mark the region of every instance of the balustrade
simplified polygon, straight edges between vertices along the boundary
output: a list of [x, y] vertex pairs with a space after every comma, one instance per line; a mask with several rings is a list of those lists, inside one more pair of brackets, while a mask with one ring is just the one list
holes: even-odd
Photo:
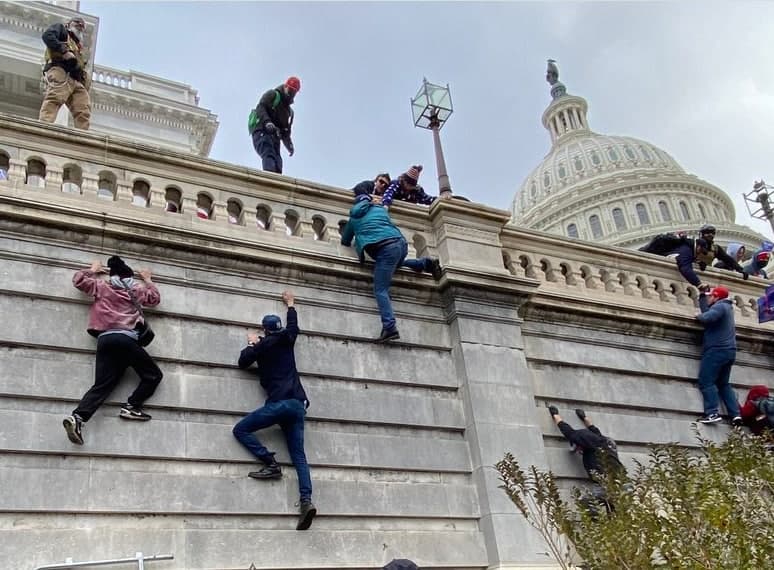
[[[355, 256], [340, 245], [340, 235], [352, 201], [346, 193], [290, 179], [282, 179], [196, 157], [183, 157], [118, 142], [112, 155], [105, 140], [91, 134], [78, 135], [96, 140], [100, 144], [82, 145], [69, 134], [56, 131], [42, 132], [38, 123], [16, 125], [0, 116], [0, 120], [17, 129], [10, 137], [0, 133], [0, 165], [7, 179], [0, 179], [0, 194], [10, 190], [38, 202], [50, 201], [78, 207], [128, 217], [135, 216], [153, 224], [178, 227], [182, 221], [201, 234], [243, 235], [246, 242], [285, 240], [289, 249], [308, 250], [336, 257]], [[461, 240], [479, 247], [496, 247], [502, 251], [502, 265], [492, 268], [493, 258], [482, 259], [475, 252], [461, 262], [467, 267], [540, 282], [537, 294], [560, 295], [602, 306], [694, 317], [699, 293], [684, 281], [673, 261], [615, 247], [607, 247], [559, 237], [483, 221], [493, 215], [481, 208], [481, 225], [476, 218], [480, 207], [473, 205], [458, 214], [469, 216], [468, 221], [434, 225], [426, 207], [396, 205], [392, 213], [409, 244], [409, 255], [439, 255], [438, 244], [443, 239]], [[709, 270], [702, 278], [713, 285], [724, 284], [730, 288], [738, 322], [752, 326], [771, 327], [757, 324], [756, 300], [763, 292], [763, 281], [753, 278], [745, 283], [729, 272]], [[57, 137], [65, 144], [60, 146], [49, 141]]]

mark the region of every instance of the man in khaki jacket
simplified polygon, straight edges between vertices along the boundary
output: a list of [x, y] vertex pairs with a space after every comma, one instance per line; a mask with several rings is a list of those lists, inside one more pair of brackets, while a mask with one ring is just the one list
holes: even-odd
[[85, 29], [85, 21], [78, 16], [64, 24], [58, 23], [51, 26], [41, 35], [46, 47], [44, 72], [46, 85], [44, 97], [40, 110], [39, 119], [53, 124], [61, 106], [66, 105], [72, 114], [76, 128], [88, 130], [90, 125], [91, 103], [88, 91], [91, 82], [87, 72], [87, 54], [82, 42]]

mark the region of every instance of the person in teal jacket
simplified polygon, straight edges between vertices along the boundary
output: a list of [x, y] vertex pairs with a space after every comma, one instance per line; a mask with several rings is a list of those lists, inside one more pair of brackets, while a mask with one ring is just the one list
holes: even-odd
[[382, 325], [382, 332], [375, 342], [383, 342], [400, 338], [389, 294], [392, 276], [399, 267], [407, 267], [417, 272], [430, 272], [437, 281], [441, 276], [441, 268], [438, 260], [427, 257], [416, 259], [406, 259], [408, 252], [408, 244], [398, 228], [393, 223], [386, 208], [381, 203], [381, 196], [363, 194], [356, 197], [355, 202], [349, 213], [349, 218], [342, 232], [341, 243], [347, 247], [353, 243], [362, 264], [367, 253], [374, 261], [374, 294], [379, 308]]

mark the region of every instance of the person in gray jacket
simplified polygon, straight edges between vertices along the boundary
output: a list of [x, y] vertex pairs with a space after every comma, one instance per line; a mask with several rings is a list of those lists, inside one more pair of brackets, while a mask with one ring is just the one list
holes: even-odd
[[734, 426], [742, 424], [739, 404], [735, 393], [730, 384], [730, 373], [736, 354], [734, 311], [727, 288], [720, 286], [711, 289], [709, 296], [702, 292], [699, 297], [700, 311], [696, 317], [704, 327], [703, 346], [698, 381], [704, 404], [704, 414], [696, 421], [700, 423], [716, 423], [722, 419], [719, 413], [719, 401], [722, 400]]

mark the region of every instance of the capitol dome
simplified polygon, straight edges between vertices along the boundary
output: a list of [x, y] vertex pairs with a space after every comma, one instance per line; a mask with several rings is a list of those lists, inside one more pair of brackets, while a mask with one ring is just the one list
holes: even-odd
[[547, 79], [551, 85], [552, 101], [543, 114], [542, 123], [550, 134], [552, 146], [547, 156], [525, 179], [513, 200], [511, 223], [536, 230], [613, 245], [635, 248], [647, 243], [655, 234], [679, 230], [693, 231], [708, 222], [718, 227], [718, 242], [734, 241], [744, 243], [749, 251], [760, 245], [763, 237], [749, 228], [735, 224], [735, 211], [732, 201], [721, 189], [686, 172], [673, 157], [653, 144], [631, 137], [599, 134], [592, 131], [587, 121], [588, 103], [584, 98], [566, 93], [566, 88], [558, 79], [558, 69], [550, 59]]

